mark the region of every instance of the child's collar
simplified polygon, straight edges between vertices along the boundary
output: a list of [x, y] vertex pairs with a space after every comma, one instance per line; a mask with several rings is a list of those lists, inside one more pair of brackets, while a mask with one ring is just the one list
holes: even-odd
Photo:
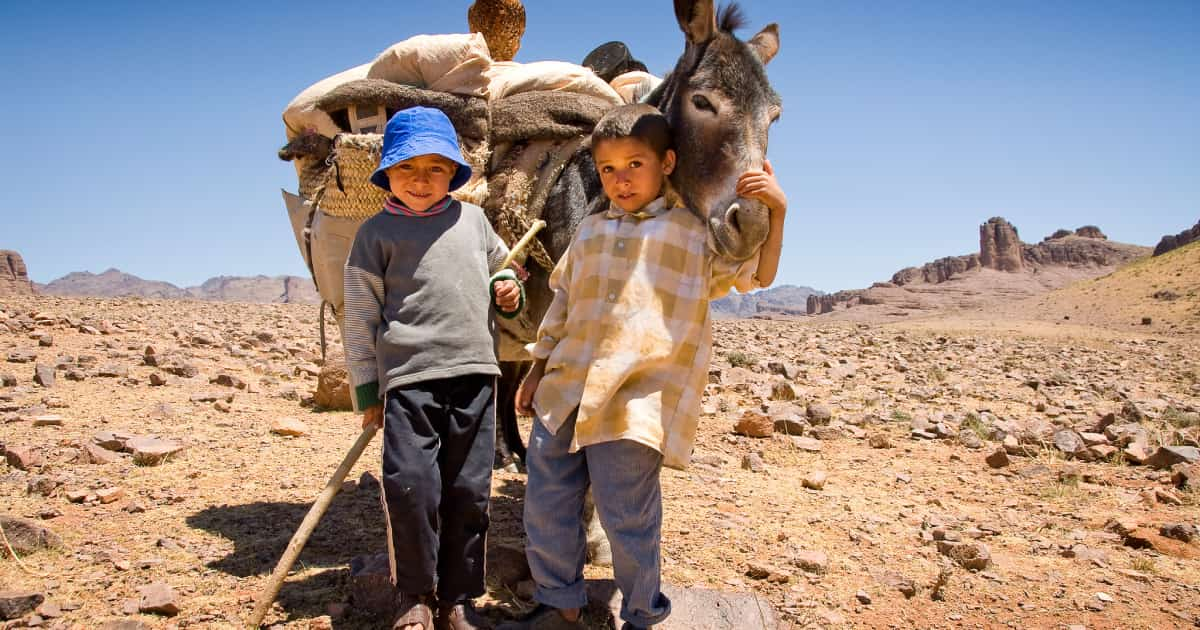
[[384, 206], [384, 211], [390, 214], [396, 215], [422, 217], [435, 215], [441, 213], [454, 201], [452, 197], [448, 195], [428, 208], [422, 211], [413, 210], [392, 194], [387, 196]]
[[610, 201], [605, 216], [610, 219], [619, 219], [623, 217], [631, 217], [639, 219], [645, 219], [655, 217], [661, 215], [672, 208], [666, 202], [665, 197], [659, 196], [641, 209], [634, 212], [628, 212], [622, 209]]

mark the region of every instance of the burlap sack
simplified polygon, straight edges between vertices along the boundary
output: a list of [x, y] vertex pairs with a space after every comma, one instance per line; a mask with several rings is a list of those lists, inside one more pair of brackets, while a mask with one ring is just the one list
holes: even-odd
[[430, 90], [486, 98], [488, 94], [488, 79], [486, 74], [492, 63], [485, 39], [479, 32], [470, 34], [418, 35], [396, 44], [384, 51], [370, 65], [367, 77], [415, 86]]
[[632, 71], [617, 76], [610, 82], [610, 86], [619, 94], [625, 103], [630, 104], [639, 102], [662, 83], [662, 79], [648, 73], [640, 71]]
[[525, 64], [514, 62], [493, 62], [488, 73], [490, 81], [488, 90], [490, 100], [494, 101], [516, 94], [533, 91], [563, 91], [591, 95], [602, 99], [614, 105], [620, 105], [625, 103], [616, 91], [587, 68], [576, 64], [556, 61], [541, 61]]

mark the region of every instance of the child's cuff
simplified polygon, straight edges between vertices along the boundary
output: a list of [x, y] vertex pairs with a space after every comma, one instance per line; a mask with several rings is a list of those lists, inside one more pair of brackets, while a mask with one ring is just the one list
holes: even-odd
[[371, 407], [380, 404], [379, 395], [379, 385], [378, 380], [355, 387], [354, 392], [354, 401], [356, 411], [362, 412]]
[[[499, 316], [508, 319], [512, 319], [518, 316], [525, 307], [526, 299], [524, 286], [517, 276], [514, 270], [507, 268], [499, 271], [492, 276], [489, 283], [490, 292], [492, 304]], [[496, 302], [496, 283], [505, 280], [510, 280], [515, 281], [519, 289], [519, 298], [517, 308], [510, 312], [503, 311]]]

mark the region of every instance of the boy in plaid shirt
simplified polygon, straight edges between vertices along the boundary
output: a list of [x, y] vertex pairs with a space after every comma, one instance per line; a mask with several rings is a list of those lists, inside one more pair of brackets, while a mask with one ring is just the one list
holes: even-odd
[[613, 549], [614, 580], [624, 596], [621, 613], [626, 628], [645, 628], [662, 621], [670, 612], [670, 601], [660, 592], [661, 467], [684, 468], [690, 459], [711, 350], [709, 303], [737, 287], [741, 292], [771, 284], [777, 272], [787, 202], [769, 164], [741, 175], [736, 194], [760, 201], [770, 209], [770, 232], [757, 257], [740, 264], [718, 258], [709, 250], [706, 222], [686, 208], [670, 206], [661, 195], [675, 163], [667, 120], [649, 105], [631, 105], [612, 109], [597, 124], [592, 136], [592, 153], [610, 207], [586, 218], [549, 279], [555, 294], [533, 346], [534, 366], [517, 393], [518, 412], [535, 416], [527, 458], [528, 473], [524, 519], [528, 537], [527, 554], [537, 587], [534, 597], [541, 605], [522, 621], [501, 626], [514, 629], [582, 628], [578, 612], [587, 603], [584, 587], [585, 531], [581, 516], [586, 489], [592, 487], [596, 508]]

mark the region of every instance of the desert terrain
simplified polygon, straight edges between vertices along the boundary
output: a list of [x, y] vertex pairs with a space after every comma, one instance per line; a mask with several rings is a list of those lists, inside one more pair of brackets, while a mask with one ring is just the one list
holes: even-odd
[[[952, 628], [1179, 628], [1200, 626], [1200, 466], [1195, 462], [1200, 430], [1200, 244], [1139, 260], [1104, 277], [984, 309], [926, 311], [891, 322], [852, 321], [826, 316], [716, 321], [716, 348], [693, 465], [686, 472], [664, 471], [664, 581], [675, 587], [719, 591], [747, 596], [781, 627]], [[0, 628], [230, 628], [243, 623], [295, 528], [359, 432], [359, 419], [347, 411], [322, 411], [312, 403], [321, 362], [316, 306], [20, 295], [0, 298], [0, 524], [20, 560], [0, 551]], [[281, 628], [385, 628], [362, 595], [366, 578], [350, 576], [352, 559], [385, 551], [378, 485], [378, 439], [355, 466], [287, 581], [266, 623]], [[529, 608], [530, 584], [520, 562], [523, 473], [495, 472], [488, 595], [479, 602], [486, 615], [500, 621]], [[588, 567], [588, 578], [611, 578], [611, 569]], [[593, 628], [610, 623], [593, 610]]]

